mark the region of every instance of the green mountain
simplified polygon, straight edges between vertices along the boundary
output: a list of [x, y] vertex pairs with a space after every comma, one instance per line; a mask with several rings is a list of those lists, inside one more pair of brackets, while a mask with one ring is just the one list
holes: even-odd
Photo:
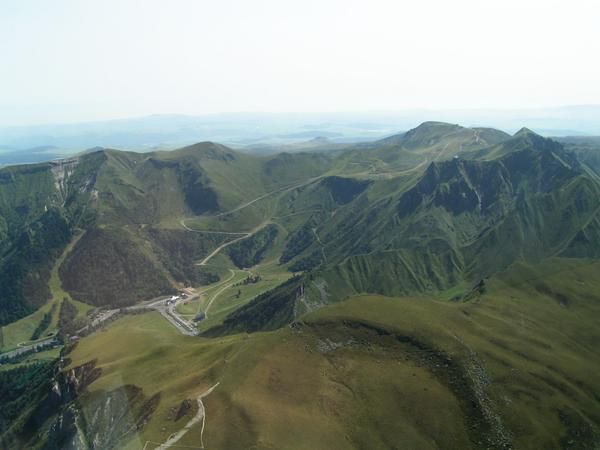
[[193, 261], [205, 256], [227, 237], [223, 235], [196, 235], [181, 228], [179, 222], [182, 218], [204, 214], [215, 215], [233, 208], [246, 201], [320, 174], [328, 167], [329, 159], [317, 154], [283, 154], [267, 157], [252, 157], [213, 143], [202, 143], [171, 152], [139, 153], [104, 150], [90, 152], [69, 160], [0, 169], [0, 263], [5, 281], [0, 289], [0, 323], [5, 324], [34, 311], [52, 296], [48, 288], [51, 268], [79, 228], [85, 231], [59, 270], [66, 290], [76, 298], [94, 305], [112, 305], [131, 304], [147, 297], [173, 292], [178, 285], [202, 282], [215, 277], [193, 268]]
[[578, 159], [594, 171], [596, 175], [600, 176], [600, 137], [594, 136], [586, 137], [571, 137], [557, 138], [557, 141], [561, 142], [566, 148], [576, 154]]
[[[507, 139], [509, 135], [501, 131], [489, 128], [466, 128], [459, 125], [440, 122], [426, 122], [405, 133], [392, 136], [378, 141], [374, 144], [379, 146], [394, 145], [399, 145], [409, 150], [416, 150], [422, 153], [430, 152], [433, 153], [439, 153], [443, 156], [448, 154], [448, 150], [460, 153], [465, 149], [476, 147], [487, 147]], [[449, 147], [455, 147], [450, 150]]]
[[[138, 153], [99, 149], [66, 160], [0, 169], [0, 349], [14, 349], [59, 332], [60, 339], [99, 317], [103, 309], [116, 314], [74, 345], [42, 351], [48, 358], [18, 355], [0, 370], [0, 401], [9, 405], [0, 412], [0, 448], [140, 448], [162, 443], [217, 448], [432, 448], [473, 449], [596, 448], [600, 439], [598, 324], [600, 317], [597, 274], [600, 255], [600, 181], [589, 149], [545, 138], [525, 128], [512, 136], [496, 130], [428, 121], [413, 130], [375, 142], [339, 148], [335, 151], [251, 156], [214, 143], [202, 143], [169, 152]], [[165, 321], [166, 309], [115, 311], [120, 308], [184, 290], [191, 295], [171, 306], [178, 320]], [[182, 321], [201, 335], [183, 332]]]
[[[314, 309], [326, 302], [336, 301], [360, 293], [375, 293], [393, 296], [454, 291], [457, 296], [466, 295], [471, 286], [519, 261], [534, 263], [548, 257], [598, 258], [599, 254], [600, 186], [571, 153], [555, 142], [522, 130], [514, 137], [487, 149], [502, 154], [497, 158], [472, 160], [457, 158], [431, 163], [416, 176], [412, 175], [400, 182], [396, 179], [365, 182], [348, 180], [344, 184], [362, 183], [348, 202], [327, 204], [323, 212], [315, 212], [290, 235], [280, 260], [294, 271], [309, 270], [311, 279], [320, 279], [325, 288], [308, 289], [302, 301], [293, 297], [299, 311]], [[323, 179], [311, 189], [325, 184], [328, 179]], [[313, 194], [306, 191], [298, 196]], [[347, 193], [353, 188], [345, 187]]]
[[498, 144], [511, 137], [507, 134], [501, 131], [488, 128], [468, 128], [457, 125], [440, 122], [426, 122], [405, 133], [394, 135], [375, 142], [359, 144], [340, 155], [336, 162], [343, 172], [349, 174], [369, 172], [397, 176], [398, 169], [408, 171], [422, 167], [432, 161], [440, 161]]
[[[279, 262], [294, 271], [314, 270], [336, 285], [343, 285], [330, 298], [343, 298], [351, 292], [372, 292], [392, 295], [446, 290], [458, 285], [469, 285], [506, 267], [517, 260], [535, 261], [548, 256], [596, 257], [598, 228], [598, 182], [576, 155], [558, 143], [524, 129], [512, 136], [493, 129], [469, 128], [437, 122], [426, 122], [411, 131], [337, 154], [299, 153], [260, 157], [243, 154], [217, 144], [202, 143], [171, 152], [139, 153], [100, 149], [70, 160], [1, 169], [0, 206], [3, 272], [7, 278], [2, 312], [4, 324], [33, 311], [51, 297], [48, 286], [52, 266], [77, 234], [76, 246], [66, 255], [58, 271], [64, 288], [75, 298], [94, 305], [131, 304], [148, 297], [174, 292], [178, 288], [214, 279], [218, 274], [192, 264], [238, 234], [259, 226], [260, 233], [229, 247], [226, 253], [239, 268], [258, 264], [276, 243], [280, 248]], [[234, 234], [191, 233], [181, 227], [180, 220], [197, 216], [200, 230], [233, 232]]]

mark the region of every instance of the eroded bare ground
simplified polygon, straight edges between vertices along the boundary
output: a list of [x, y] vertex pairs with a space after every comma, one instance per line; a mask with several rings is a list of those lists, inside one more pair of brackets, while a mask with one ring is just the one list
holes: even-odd
[[59, 375], [47, 397], [34, 413], [27, 426], [38, 427], [51, 417], [47, 433], [47, 448], [70, 448], [76, 450], [94, 450], [119, 448], [123, 443], [136, 437], [147, 424], [160, 404], [161, 394], [157, 393], [150, 397], [146, 396], [141, 388], [127, 383], [111, 391], [89, 392], [87, 388], [102, 374], [102, 370], [96, 366], [96, 361], [91, 361]]

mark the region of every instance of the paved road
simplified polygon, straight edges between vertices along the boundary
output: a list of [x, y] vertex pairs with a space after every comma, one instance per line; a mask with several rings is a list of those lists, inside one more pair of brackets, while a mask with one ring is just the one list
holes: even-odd
[[94, 317], [90, 324], [87, 325], [81, 329], [77, 331], [77, 334], [84, 334], [87, 330], [96, 328], [104, 322], [108, 320], [112, 317], [119, 312], [119, 309], [113, 309], [101, 311], [98, 315]]
[[82, 329], [78, 330], [77, 334], [83, 334], [90, 329], [95, 329], [121, 311], [127, 312], [130, 311], [137, 311], [147, 309], [152, 309], [157, 311], [183, 334], [186, 335], [195, 336], [197, 332], [194, 326], [180, 316], [175, 309], [176, 303], [167, 304], [167, 300], [171, 297], [164, 297], [155, 299], [124, 308], [106, 310], [101, 312], [94, 318], [92, 322]]
[[51, 347], [58, 344], [58, 342], [54, 336], [53, 336], [29, 345], [21, 346], [14, 350], [4, 353], [0, 353], [0, 359], [11, 359], [20, 355], [25, 354], [29, 352], [35, 352], [47, 348]]
[[180, 299], [174, 302], [168, 303], [169, 298], [161, 298], [156, 300], [136, 305], [126, 308], [126, 310], [147, 309], [153, 309], [157, 311], [182, 333], [182, 334], [192, 336], [197, 335], [197, 331], [194, 326], [184, 319], [177, 313], [176, 309], [177, 303], [185, 299]]
[[[162, 298], [124, 308], [125, 311], [131, 311], [143, 309], [153, 309], [157, 311], [179, 330], [182, 334], [193, 336], [197, 335], [197, 331], [194, 325], [179, 315], [176, 310], [177, 304], [185, 299], [180, 299], [173, 303], [167, 305], [167, 298]], [[192, 232], [215, 234], [237, 235], [239, 237], [223, 244], [218, 247], [201, 261], [197, 265], [203, 266], [224, 248], [246, 238], [252, 236], [271, 222], [267, 221], [259, 225], [249, 232], [236, 232], [195, 230], [188, 227], [185, 223], [185, 219], [181, 219], [180, 223], [185, 230]], [[210, 217], [219, 217], [231, 214], [241, 210], [269, 196], [277, 193], [286, 192], [312, 183], [324, 177], [322, 174], [321, 176], [311, 178], [301, 183], [283, 187], [264, 194], [250, 201], [244, 203], [233, 209]], [[95, 328], [102, 324], [120, 311], [119, 309], [105, 310], [97, 316], [92, 322], [77, 333], [81, 333], [90, 328]], [[205, 313], [206, 315], [213, 302], [225, 289], [229, 288], [233, 284], [228, 284], [221, 289], [211, 300], [207, 306]]]

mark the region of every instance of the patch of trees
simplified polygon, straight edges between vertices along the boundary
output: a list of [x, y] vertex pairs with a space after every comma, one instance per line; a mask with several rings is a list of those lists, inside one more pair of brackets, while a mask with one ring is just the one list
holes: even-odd
[[61, 335], [70, 335], [75, 334], [80, 325], [76, 323], [76, 318], [78, 314], [78, 311], [74, 304], [64, 297], [59, 312], [59, 318], [58, 322], [59, 328]]
[[51, 338], [40, 342], [29, 347], [25, 349], [19, 349], [17, 354], [13, 351], [5, 353], [0, 354], [0, 364], [15, 364], [23, 361], [27, 359], [30, 355], [47, 350], [53, 348], [57, 347], [59, 344], [59, 340], [55, 338]]
[[294, 272], [298, 272], [307, 271], [317, 267], [322, 263], [322, 254], [319, 249], [308, 256], [296, 261], [289, 266], [289, 271]]
[[77, 243], [66, 258], [59, 271], [63, 287], [75, 298], [89, 304], [100, 306], [108, 305], [120, 307], [161, 295], [173, 294], [175, 291], [167, 277], [163, 268], [156, 264], [135, 237], [126, 230], [106, 227], [90, 229]]
[[36, 340], [40, 338], [43, 333], [47, 330], [49, 326], [56, 308], [56, 304], [53, 304], [50, 311], [44, 314], [43, 318], [41, 320], [32, 334], [31, 340]]
[[193, 280], [200, 285], [206, 285], [214, 283], [220, 281], [220, 276], [216, 273], [194, 266], [196, 269], [196, 275]]
[[256, 274], [258, 275], [250, 275], [243, 280], [235, 284], [234, 286], [243, 286], [251, 284], [255, 284], [259, 282], [261, 279], [260, 275]]
[[[52, 381], [53, 375], [55, 368], [55, 362], [40, 362], [0, 372], [0, 414], [0, 435], [3, 435], [10, 427], [13, 433], [19, 433], [24, 425], [26, 418], [23, 413], [31, 410], [31, 406], [36, 404], [39, 400], [47, 391]], [[0, 441], [0, 448], [10, 448], [10, 446], [5, 446], [6, 442]]]
[[280, 263], [286, 263], [305, 250], [314, 242], [316, 238], [312, 228], [312, 223], [306, 223], [294, 233], [291, 236], [288, 240], [280, 258]]
[[170, 273], [176, 281], [187, 284], [203, 285], [218, 281], [218, 275], [200, 270], [194, 263], [206, 256], [214, 249], [229, 238], [227, 235], [193, 233], [183, 230], [167, 230], [155, 228], [149, 228], [144, 231], [153, 248], [154, 253], [158, 255], [161, 263]]
[[48, 285], [52, 265], [69, 241], [71, 236], [71, 229], [65, 218], [56, 210], [50, 209], [34, 222], [23, 229], [21, 233], [2, 245], [0, 259], [0, 325], [10, 323], [33, 312], [51, 297]]
[[299, 276], [294, 276], [277, 287], [258, 296], [248, 303], [227, 316], [222, 325], [214, 327], [206, 331], [202, 336], [218, 336], [246, 332], [268, 331], [282, 327], [294, 320], [294, 307], [303, 278]]
[[233, 263], [240, 268], [251, 267], [257, 264], [263, 259], [266, 252], [272, 244], [278, 233], [278, 228], [274, 225], [268, 225], [252, 236], [238, 242], [227, 247], [227, 252]]

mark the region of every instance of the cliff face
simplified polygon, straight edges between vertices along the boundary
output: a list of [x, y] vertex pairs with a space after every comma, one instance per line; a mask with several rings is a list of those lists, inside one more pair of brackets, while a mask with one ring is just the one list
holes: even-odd
[[[119, 448], [136, 436], [148, 422], [160, 401], [160, 392], [148, 398], [139, 387], [132, 385], [125, 385], [111, 391], [90, 393], [87, 388], [103, 373], [94, 360], [65, 372], [59, 372], [49, 385], [45, 394], [32, 407], [32, 413], [27, 417], [20, 417], [11, 427], [9, 432], [1, 436], [0, 443], [8, 448], [22, 449], [29, 448], [41, 448], [47, 450], [69, 449], [74, 450], [86, 450]], [[58, 363], [55, 370], [60, 368]]]

